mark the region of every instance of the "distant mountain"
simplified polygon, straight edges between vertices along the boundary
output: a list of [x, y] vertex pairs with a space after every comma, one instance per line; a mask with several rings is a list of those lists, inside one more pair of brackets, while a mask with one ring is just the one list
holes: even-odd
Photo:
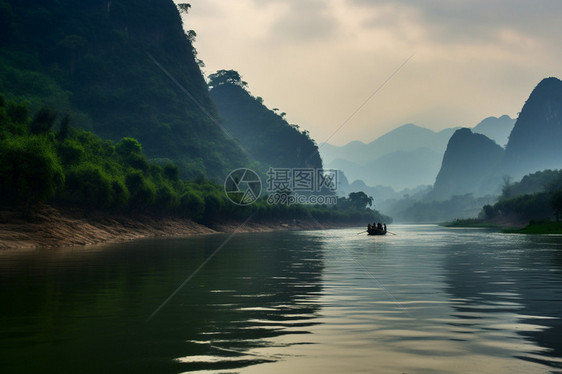
[[515, 120], [506, 115], [504, 115], [498, 118], [496, 117], [488, 117], [482, 121], [471, 130], [475, 133], [482, 134], [495, 141], [499, 146], [505, 147], [508, 141], [511, 132], [515, 124]]
[[380, 185], [372, 186], [366, 185], [364, 181], [360, 180], [356, 180], [351, 183], [350, 184], [344, 172], [340, 170], [338, 173], [338, 185], [337, 194], [340, 196], [347, 196], [349, 193], [362, 191], [373, 198], [374, 203], [378, 210], [388, 208], [388, 201], [395, 201], [407, 195], [414, 195], [422, 191], [426, 191], [431, 186], [419, 186], [415, 189], [407, 189], [397, 192], [391, 187]]
[[142, 143], [144, 152], [151, 158], [172, 159], [180, 166], [183, 176], [190, 177], [202, 174], [224, 180], [225, 172], [248, 164], [249, 160], [237, 144], [225, 134], [217, 120], [217, 114], [198, 64], [193, 43], [195, 32], [184, 32], [178, 9], [172, 0], [135, 1], [131, 0], [112, 1], [108, 0], [88, 1], [60, 0], [0, 0], [0, 91], [7, 99], [28, 102], [33, 111], [46, 105], [61, 113], [70, 113], [73, 126], [79, 126], [95, 132], [103, 138], [118, 140], [124, 137], [135, 137]]
[[[226, 81], [216, 85], [211, 89], [210, 94], [214, 101], [218, 110], [224, 126], [231, 135], [239, 140], [241, 144], [251, 157], [266, 165], [278, 168], [322, 168], [322, 161], [318, 152], [318, 148], [314, 141], [310, 138], [307, 131], [300, 131], [297, 126], [291, 125], [280, 115], [266, 107], [261, 100], [250, 95], [245, 88], [245, 83], [238, 79]], [[232, 71], [222, 71], [226, 73], [236, 73]]]
[[449, 141], [443, 159], [442, 165], [435, 181], [433, 191], [429, 194], [429, 199], [445, 200], [454, 195], [460, 195], [471, 193], [482, 195], [491, 192], [497, 185], [496, 181], [492, 178], [501, 160], [504, 150], [492, 140], [481, 134], [476, 134], [466, 127], [456, 131]]
[[325, 144], [319, 148], [326, 167], [343, 170], [350, 180], [360, 179], [369, 185], [385, 185], [390, 186], [397, 190], [405, 188], [411, 188], [421, 185], [432, 184], [440, 166], [443, 153], [446, 147], [447, 142], [455, 129], [447, 129], [437, 132], [411, 124], [406, 124], [382, 136], [367, 144], [355, 141], [341, 147]]
[[[443, 156], [449, 140], [453, 134], [459, 128], [448, 128], [437, 132], [411, 124], [405, 124], [367, 144], [358, 141], [354, 141], [342, 147], [326, 144], [321, 145], [320, 151], [326, 167], [344, 170], [350, 180], [360, 179], [369, 185], [384, 185], [391, 186], [397, 190], [404, 188], [411, 188], [421, 185], [433, 184], [436, 176], [440, 169]], [[485, 135], [503, 147], [507, 142], [515, 120], [506, 115], [499, 117], [488, 117], [474, 127], [473, 132]]]
[[[516, 181], [527, 174], [548, 169], [562, 169], [562, 82], [556, 78], [546, 78], [540, 82], [532, 92], [522, 109], [509, 136], [505, 150], [483, 135], [474, 133], [467, 129], [458, 130], [451, 138], [448, 144], [439, 173], [436, 179], [432, 193], [427, 196], [431, 199], [445, 199], [455, 195], [470, 193], [479, 196], [489, 193], [499, 193], [503, 178], [507, 176]], [[474, 128], [474, 132], [489, 134], [496, 140], [503, 139], [513, 120], [506, 115], [499, 118], [491, 117], [486, 119]]]
[[322, 158], [328, 164], [337, 159], [344, 159], [360, 165], [366, 165], [387, 154], [399, 151], [409, 152], [414, 151], [420, 148], [426, 148], [433, 150], [442, 154], [446, 148], [447, 142], [456, 129], [452, 128], [437, 132], [411, 124], [407, 124], [397, 128], [367, 144], [359, 141], [353, 141], [344, 146], [335, 146], [328, 144], [322, 144], [320, 147]]
[[543, 80], [537, 85], [524, 105], [516, 122], [507, 144], [501, 170], [516, 179], [535, 171], [547, 169], [562, 169], [562, 81], [551, 77]]
[[371, 162], [365, 165], [360, 165], [340, 158], [327, 165], [331, 168], [345, 171], [350, 180], [362, 180], [367, 184], [373, 186], [379, 185], [390, 186], [396, 190], [415, 187], [419, 185], [432, 185], [440, 167], [442, 159], [442, 153], [424, 147], [409, 151], [397, 151], [386, 154]]
[[337, 195], [346, 197], [350, 192], [358, 192], [363, 191], [368, 195], [373, 197], [375, 203], [388, 199], [395, 198], [397, 197], [397, 193], [391, 188], [386, 186], [368, 186], [361, 180], [356, 180], [350, 184], [344, 172], [340, 170], [338, 172], [338, 184]]

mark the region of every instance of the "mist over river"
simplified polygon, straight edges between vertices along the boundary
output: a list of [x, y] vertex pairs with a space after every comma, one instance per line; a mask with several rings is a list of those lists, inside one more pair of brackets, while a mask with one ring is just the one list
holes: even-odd
[[388, 227], [394, 234], [374, 238], [360, 232], [365, 228], [326, 230], [207, 235], [180, 239], [151, 239], [90, 247], [1, 251], [0, 256], [0, 364], [4, 373], [322, 373], [562, 373], [562, 237], [504, 234], [482, 229], [445, 228], [433, 225], [393, 225]]

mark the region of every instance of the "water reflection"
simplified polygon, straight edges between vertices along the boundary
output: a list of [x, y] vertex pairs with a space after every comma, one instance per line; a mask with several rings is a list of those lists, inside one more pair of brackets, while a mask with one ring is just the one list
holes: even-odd
[[151, 240], [90, 249], [40, 250], [22, 254], [0, 253], [0, 360], [3, 372], [41, 372], [238, 373], [339, 372], [351, 373], [552, 372], [561, 371], [562, 250], [560, 238], [506, 235], [480, 230], [454, 230], [431, 226], [393, 226], [397, 236], [371, 237], [356, 234], [360, 230], [336, 230], [237, 235], [146, 324], [146, 319], [222, 243], [226, 236], [210, 236], [180, 240]]
[[447, 290], [451, 295], [455, 312], [450, 316], [454, 319], [450, 323], [456, 330], [466, 335], [466, 339], [474, 339], [474, 334], [478, 334], [478, 343], [474, 349], [499, 355], [510, 356], [556, 369], [562, 368], [562, 343], [560, 339], [562, 335], [562, 299], [561, 295], [562, 275], [562, 242], [560, 237], [505, 235], [497, 233], [481, 232], [484, 237], [478, 244], [467, 242], [456, 243], [448, 246], [448, 255], [445, 261], [447, 272]]
[[145, 320], [163, 300], [221, 244], [225, 236], [210, 236], [184, 240], [150, 240], [92, 249], [37, 250], [24, 254], [3, 253], [0, 257], [0, 292], [3, 306], [0, 313], [0, 361], [7, 372], [173, 372], [232, 369], [279, 359], [278, 349], [280, 345], [308, 344], [306, 337], [318, 311], [317, 298], [322, 289], [321, 283], [323, 264], [321, 244], [304, 236], [295, 238], [285, 234], [239, 234], [214, 258], [146, 325]]

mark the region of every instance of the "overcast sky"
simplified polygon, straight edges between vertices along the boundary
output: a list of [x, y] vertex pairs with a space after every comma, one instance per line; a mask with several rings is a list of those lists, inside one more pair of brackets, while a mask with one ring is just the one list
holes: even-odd
[[[562, 77], [562, 0], [305, 0], [185, 0], [192, 5], [189, 14], [183, 16], [185, 29], [194, 29], [197, 34], [195, 46], [206, 65], [204, 72], [209, 75], [219, 69], [235, 69], [248, 81], [250, 93], [263, 98], [267, 106], [286, 112], [288, 121], [309, 130], [315, 141], [342, 145], [353, 140], [369, 141], [405, 123], [412, 123], [435, 130], [457, 126], [473, 126], [486, 117], [507, 114], [515, 118], [533, 88], [541, 79], [550, 76]], [[335, 131], [361, 106], [360, 111], [334, 135]], [[374, 92], [374, 97], [361, 107]]]

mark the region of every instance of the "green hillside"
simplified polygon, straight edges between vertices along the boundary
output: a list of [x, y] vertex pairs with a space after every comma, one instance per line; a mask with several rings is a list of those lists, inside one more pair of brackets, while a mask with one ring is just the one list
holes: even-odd
[[248, 159], [235, 142], [228, 137], [218, 123], [218, 117], [200, 70], [192, 43], [195, 33], [184, 33], [179, 13], [172, 0], [155, 0], [144, 2], [125, 0], [120, 1], [22, 0], [0, 0], [0, 90], [8, 99], [27, 102], [32, 110], [47, 106], [64, 113], [70, 113], [75, 122], [102, 137], [116, 141], [126, 136], [136, 138], [142, 143], [149, 158], [160, 159], [163, 165], [167, 159], [175, 160], [185, 178], [203, 174], [220, 179], [230, 170], [248, 164]]
[[230, 70], [222, 70], [210, 76], [211, 96], [215, 102], [220, 115], [224, 122], [224, 126], [231, 135], [239, 140], [241, 144], [252, 157], [264, 164], [279, 168], [322, 168], [322, 163], [316, 143], [310, 138], [306, 130], [301, 131], [297, 125], [290, 125], [284, 118], [284, 113], [280, 114], [266, 107], [260, 98], [253, 97], [246, 89], [246, 84], [237, 72]]

